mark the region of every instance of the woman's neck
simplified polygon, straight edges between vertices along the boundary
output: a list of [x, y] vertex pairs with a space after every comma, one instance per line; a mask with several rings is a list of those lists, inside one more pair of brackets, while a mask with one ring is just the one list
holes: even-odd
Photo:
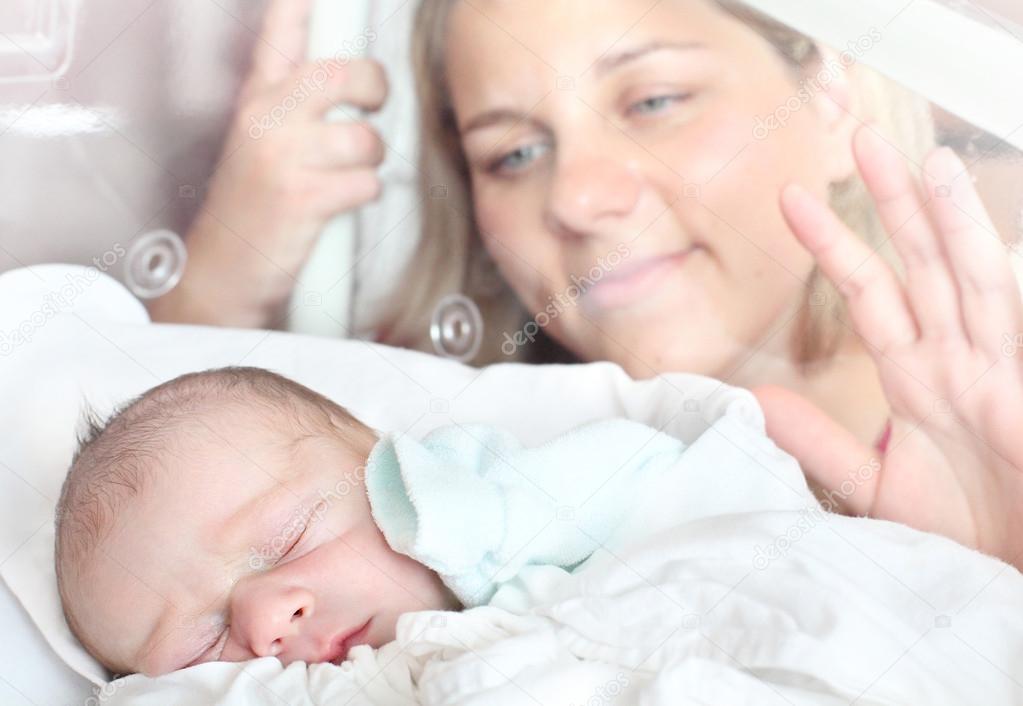
[[764, 384], [779, 385], [801, 395], [816, 405], [863, 443], [873, 445], [882, 431], [890, 412], [873, 360], [857, 339], [850, 336], [833, 358], [829, 362], [804, 370], [792, 358], [766, 354], [753, 358], [724, 380], [730, 384], [748, 388]]

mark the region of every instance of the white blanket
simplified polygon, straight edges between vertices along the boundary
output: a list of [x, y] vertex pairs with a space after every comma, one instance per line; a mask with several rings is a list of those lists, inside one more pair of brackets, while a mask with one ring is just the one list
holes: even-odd
[[[367, 704], [534, 704], [538, 706], [614, 706], [672, 704], [1023, 704], [1023, 577], [1015, 569], [945, 540], [884, 522], [836, 517], [814, 511], [795, 463], [738, 464], [730, 454], [748, 454], [750, 445], [714, 444], [704, 463], [692, 463], [688, 492], [661, 501], [678, 505], [678, 522], [598, 553], [570, 575], [559, 569], [536, 568], [496, 594], [491, 605], [460, 613], [420, 612], [401, 617], [397, 639], [378, 650], [358, 646], [345, 666], [295, 664], [285, 669], [273, 657], [237, 664], [209, 663], [152, 680], [137, 675], [112, 682], [81, 703], [153, 706]], [[36, 268], [4, 276], [8, 294], [0, 311], [0, 331], [26, 331], [32, 337], [4, 357], [1, 464], [14, 472], [0, 494], [1, 525], [11, 528], [1, 574], [58, 654], [99, 684], [98, 669], [71, 640], [60, 613], [52, 569], [52, 504], [74, 443], [72, 432], [82, 398], [111, 405], [182, 372], [224, 364], [265, 364], [325, 392], [378, 428], [396, 427], [421, 436], [452, 419], [508, 426], [526, 443], [540, 443], [569, 426], [624, 415], [698, 445], [710, 423], [733, 409], [753, 435], [762, 431], [763, 419], [750, 394], [696, 376], [672, 375], [636, 384], [613, 366], [549, 367], [497, 366], [482, 373], [417, 354], [354, 342], [322, 341], [281, 334], [147, 325], [141, 306], [103, 278], [78, 293], [73, 311], [50, 315], [38, 298], [78, 273]], [[30, 643], [5, 635], [20, 650], [2, 677], [38, 703], [57, 703], [22, 684]], [[739, 477], [742, 467], [776, 469], [779, 473]], [[759, 454], [779, 454], [765, 439]]]
[[[573, 574], [541, 566], [499, 591], [490, 605], [458, 613], [426, 612], [406, 614], [399, 620], [397, 640], [377, 650], [357, 646], [344, 666], [294, 664], [285, 669], [272, 657], [239, 664], [206, 664], [157, 679], [130, 677], [110, 685], [109, 705], [290, 704], [407, 704], [499, 706], [509, 704], [639, 706], [705, 704], [929, 704], [1023, 704], [1023, 577], [1013, 568], [944, 539], [885, 522], [831, 515], [809, 508], [802, 510], [724, 514], [685, 521], [626, 547], [599, 551]], [[778, 485], [762, 476], [766, 498]]]

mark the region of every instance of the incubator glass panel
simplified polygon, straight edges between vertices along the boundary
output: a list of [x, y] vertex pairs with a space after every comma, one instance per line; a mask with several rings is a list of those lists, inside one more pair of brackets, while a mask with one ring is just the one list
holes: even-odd
[[818, 0], [811, 4], [790, 0], [742, 0], [744, 4], [806, 34], [837, 52], [851, 51], [860, 62], [930, 102], [938, 144], [953, 148], [964, 160], [1002, 240], [1013, 248], [1011, 255], [1018, 275], [1023, 276], [1023, 262], [1016, 250], [1023, 233], [1023, 94], [1018, 87], [1023, 84], [1023, 5], [1017, 0], [918, 0], [894, 3], [883, 0]]
[[[1023, 235], [1023, 153], [1000, 137], [984, 131], [957, 117], [939, 108], [934, 108], [939, 143], [953, 148], [965, 161], [997, 229], [1001, 238], [1012, 247], [1014, 260], [1023, 254], [1017, 250]], [[1017, 272], [1023, 272], [1016, 262]]]
[[[1023, 272], [1019, 264], [1019, 241], [1023, 239], [1023, 153], [1001, 137], [985, 132], [945, 111], [935, 109], [940, 141], [955, 149], [966, 158], [997, 228], [1005, 241], [1013, 246], [1013, 258], [1018, 272]], [[1023, 44], [1023, 5], [1016, 0], [940, 0], [946, 5], [972, 20], [1004, 33]], [[1019, 117], [1019, 131], [1023, 131], [1023, 113]], [[994, 64], [991, 71], [998, 72], [1001, 68]]]
[[[213, 3], [172, 0], [2, 0], [0, 14], [0, 271], [43, 262], [75, 262], [88, 265], [117, 246], [128, 249], [137, 237], [162, 229], [184, 235], [201, 206], [209, 177], [213, 173], [266, 2], [262, 0], [235, 0]], [[807, 28], [878, 27], [886, 36], [861, 59], [932, 102], [938, 140], [962, 154], [992, 215], [999, 236], [1009, 244], [1020, 240], [1023, 217], [1023, 114], [1019, 75], [1023, 60], [1023, 8], [1017, 0], [917, 0], [903, 8], [884, 0], [823, 0], [807, 3], [784, 0], [746, 0], [749, 4], [808, 34]], [[929, 59], [915, 62], [895, 32], [903, 21], [923, 53], [947, 54], [944, 34], [927, 43], [928, 32], [912, 28], [934, 14], [936, 26], [946, 21], [941, 12], [959, 19], [954, 35], [982, 37], [956, 63], [963, 71], [955, 77]], [[384, 50], [383, 40], [369, 50], [393, 72], [410, 71]], [[1014, 51], [1020, 52], [1009, 61], [996, 51]], [[400, 236], [413, 240], [418, 234], [411, 228]], [[403, 119], [415, 120], [415, 111], [402, 111]], [[401, 144], [403, 154], [412, 154], [415, 146]], [[356, 36], [356, 28], [343, 28], [344, 36]], [[123, 279], [121, 267], [108, 273]]]
[[73, 43], [74, 17], [80, 0], [5, 0], [0, 7], [0, 82], [13, 81], [56, 76], [67, 66]]
[[1023, 7], [1015, 0], [937, 0], [942, 4], [956, 11], [973, 20], [985, 23], [993, 27], [1001, 28], [1018, 37], [1023, 37]]

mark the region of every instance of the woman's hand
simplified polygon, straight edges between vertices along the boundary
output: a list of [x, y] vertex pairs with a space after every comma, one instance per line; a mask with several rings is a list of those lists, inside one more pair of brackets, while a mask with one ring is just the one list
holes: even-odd
[[1019, 566], [1023, 565], [1023, 372], [1017, 337], [1023, 335], [1023, 303], [1004, 247], [961, 161], [948, 148], [935, 151], [924, 165], [924, 187], [921, 192], [901, 156], [867, 127], [858, 131], [854, 147], [858, 165], [906, 270], [904, 282], [823, 204], [798, 187], [789, 187], [782, 196], [782, 207], [791, 228], [846, 299], [854, 327], [875, 360], [892, 413], [892, 436], [883, 459], [799, 396], [771, 386], [755, 390], [767, 415], [769, 431], [776, 442], [800, 461], [809, 477], [830, 491], [845, 511], [901, 522], [923, 530], [938, 532]]
[[296, 279], [326, 222], [333, 216], [371, 201], [381, 190], [375, 167], [384, 159], [384, 145], [375, 131], [364, 122], [328, 123], [323, 119], [329, 110], [340, 104], [376, 111], [385, 101], [388, 85], [381, 65], [340, 55], [321, 62], [305, 62], [311, 0], [274, 0], [267, 11], [262, 34], [256, 43], [252, 70], [243, 86], [223, 154], [210, 183], [208, 195], [188, 235], [189, 262], [183, 280], [175, 290], [150, 305], [155, 319], [250, 327], [272, 326], [282, 314]]

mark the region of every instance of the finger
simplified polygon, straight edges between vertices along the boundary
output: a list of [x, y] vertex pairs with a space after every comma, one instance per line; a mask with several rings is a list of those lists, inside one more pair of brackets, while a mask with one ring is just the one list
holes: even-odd
[[768, 385], [753, 388], [753, 392], [764, 411], [768, 436], [780, 447], [798, 461], [807, 477], [825, 490], [824, 508], [859, 515], [869, 514], [873, 506], [879, 482], [879, 473], [862, 474], [857, 470], [866, 466], [880, 468], [878, 453], [860, 442], [847, 430], [806, 399], [782, 387]]
[[304, 163], [309, 167], [326, 168], [373, 167], [382, 164], [386, 151], [384, 144], [378, 132], [366, 121], [347, 123], [325, 123], [317, 126], [309, 132], [304, 151]]
[[376, 169], [363, 168], [320, 174], [306, 171], [303, 209], [308, 213], [327, 218], [362, 206], [378, 197], [381, 191], [381, 184]]
[[254, 47], [253, 64], [253, 74], [265, 85], [275, 84], [285, 79], [300, 65], [306, 60], [308, 49], [308, 28], [313, 0], [273, 0], [265, 12], [263, 27]]
[[912, 342], [917, 336], [916, 324], [910, 313], [900, 284], [889, 266], [841, 222], [829, 207], [800, 187], [792, 184], [782, 192], [782, 210], [791, 229], [813, 256], [824, 275], [834, 284], [845, 299], [856, 330], [871, 344], [874, 357], [894, 346]]
[[[308, 92], [308, 99], [303, 104], [303, 109], [307, 114], [319, 118], [332, 109], [352, 106], [372, 111], [378, 110], [385, 102], [388, 92], [387, 74], [379, 62], [369, 59], [357, 59], [342, 63], [337, 61], [313, 62], [303, 67], [296, 78], [296, 82], [304, 86]], [[355, 111], [345, 111], [351, 113], [355, 118]]]
[[882, 223], [905, 266], [906, 276], [905, 291], [922, 338], [945, 340], [965, 337], [957, 287], [941, 240], [931, 220], [924, 200], [903, 156], [882, 138], [873, 128], [866, 126], [858, 131], [854, 140], [854, 150], [861, 174], [874, 200]]
[[1010, 264], [1007, 250], [972, 182], [966, 167], [951, 149], [941, 148], [931, 155], [925, 165], [925, 182], [932, 195], [930, 207], [932, 218], [943, 240], [959, 290], [967, 335], [974, 346], [995, 356], [999, 355], [1005, 334], [1013, 335], [1020, 329], [1023, 312], [1019, 286]]

